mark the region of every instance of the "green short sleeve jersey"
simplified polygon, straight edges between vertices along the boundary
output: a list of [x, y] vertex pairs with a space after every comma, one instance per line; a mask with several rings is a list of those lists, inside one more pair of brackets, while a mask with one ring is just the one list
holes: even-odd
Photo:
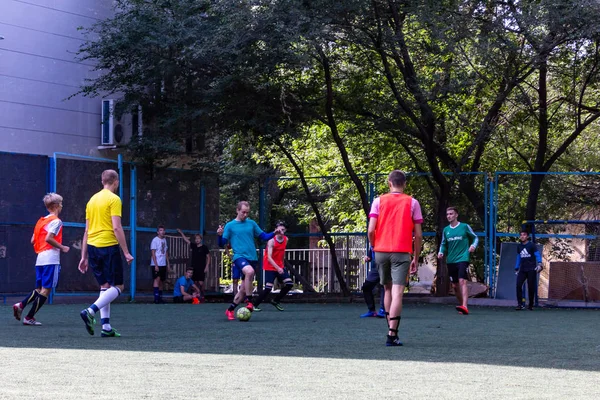
[[446, 263], [470, 262], [470, 258], [469, 247], [473, 245], [476, 247], [478, 243], [478, 239], [471, 227], [467, 224], [459, 222], [455, 227], [449, 225], [443, 229], [442, 240], [439, 252], [446, 256]]

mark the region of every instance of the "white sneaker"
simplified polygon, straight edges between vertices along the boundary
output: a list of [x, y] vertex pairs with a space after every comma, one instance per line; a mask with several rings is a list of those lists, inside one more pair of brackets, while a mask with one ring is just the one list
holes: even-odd
[[26, 317], [25, 318], [23, 321], [23, 325], [30, 325], [39, 326], [43, 324], [39, 322], [33, 318], [30, 319]]
[[13, 305], [13, 313], [15, 318], [19, 321], [21, 320], [21, 319], [23, 308], [21, 308], [21, 304], [20, 302]]

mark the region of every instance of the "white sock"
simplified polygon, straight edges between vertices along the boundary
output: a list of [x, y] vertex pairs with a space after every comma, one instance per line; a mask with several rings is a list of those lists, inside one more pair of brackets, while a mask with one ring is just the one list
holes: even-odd
[[99, 297], [94, 304], [99, 310], [101, 310], [108, 305], [113, 301], [120, 295], [120, 291], [116, 287], [112, 286], [111, 287], [101, 292]]
[[[104, 307], [99, 310], [100, 312], [102, 327], [102, 329], [106, 331], [110, 331], [112, 328], [110, 324], [110, 303]], [[108, 289], [101, 289], [101, 294], [106, 291]]]

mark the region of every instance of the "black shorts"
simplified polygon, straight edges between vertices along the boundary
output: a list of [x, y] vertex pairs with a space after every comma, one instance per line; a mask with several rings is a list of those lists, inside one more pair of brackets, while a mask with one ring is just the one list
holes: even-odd
[[173, 303], [192, 303], [192, 300], [185, 301], [183, 297], [184, 296], [174, 296], [173, 299]]
[[447, 266], [450, 279], [452, 283], [458, 283], [459, 279], [463, 279], [468, 280], [468, 272], [469, 262], [459, 262], [457, 263], [448, 263]]
[[101, 286], [108, 282], [111, 286], [123, 285], [123, 268], [119, 245], [115, 245], [106, 247], [96, 247], [88, 244], [88, 259], [89, 267], [93, 270], [95, 278], [100, 286]]
[[205, 271], [204, 273], [205, 267], [193, 267], [193, 271], [192, 280], [195, 282], [201, 282], [205, 281]]
[[152, 274], [153, 279], [159, 278], [162, 280], [160, 281], [165, 281], [167, 276], [167, 267], [165, 266], [159, 266], [158, 271], [156, 273], [155, 266], [151, 266]]
[[279, 280], [279, 281], [282, 285], [285, 279], [290, 279], [289, 273], [284, 269], [283, 273], [281, 274], [276, 271], [269, 270], [265, 270], [264, 272], [265, 280], [265, 284], [269, 283], [272, 284], [275, 282], [275, 279]]

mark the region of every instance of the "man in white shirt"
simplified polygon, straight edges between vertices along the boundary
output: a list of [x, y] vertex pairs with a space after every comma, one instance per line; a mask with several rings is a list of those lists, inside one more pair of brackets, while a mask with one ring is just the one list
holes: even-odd
[[151, 242], [151, 265], [154, 282], [153, 281], [154, 297], [154, 304], [162, 303], [163, 283], [166, 279], [167, 275], [167, 268], [170, 268], [167, 242], [165, 238], [165, 229], [163, 225], [159, 225], [157, 229], [157, 235]]

